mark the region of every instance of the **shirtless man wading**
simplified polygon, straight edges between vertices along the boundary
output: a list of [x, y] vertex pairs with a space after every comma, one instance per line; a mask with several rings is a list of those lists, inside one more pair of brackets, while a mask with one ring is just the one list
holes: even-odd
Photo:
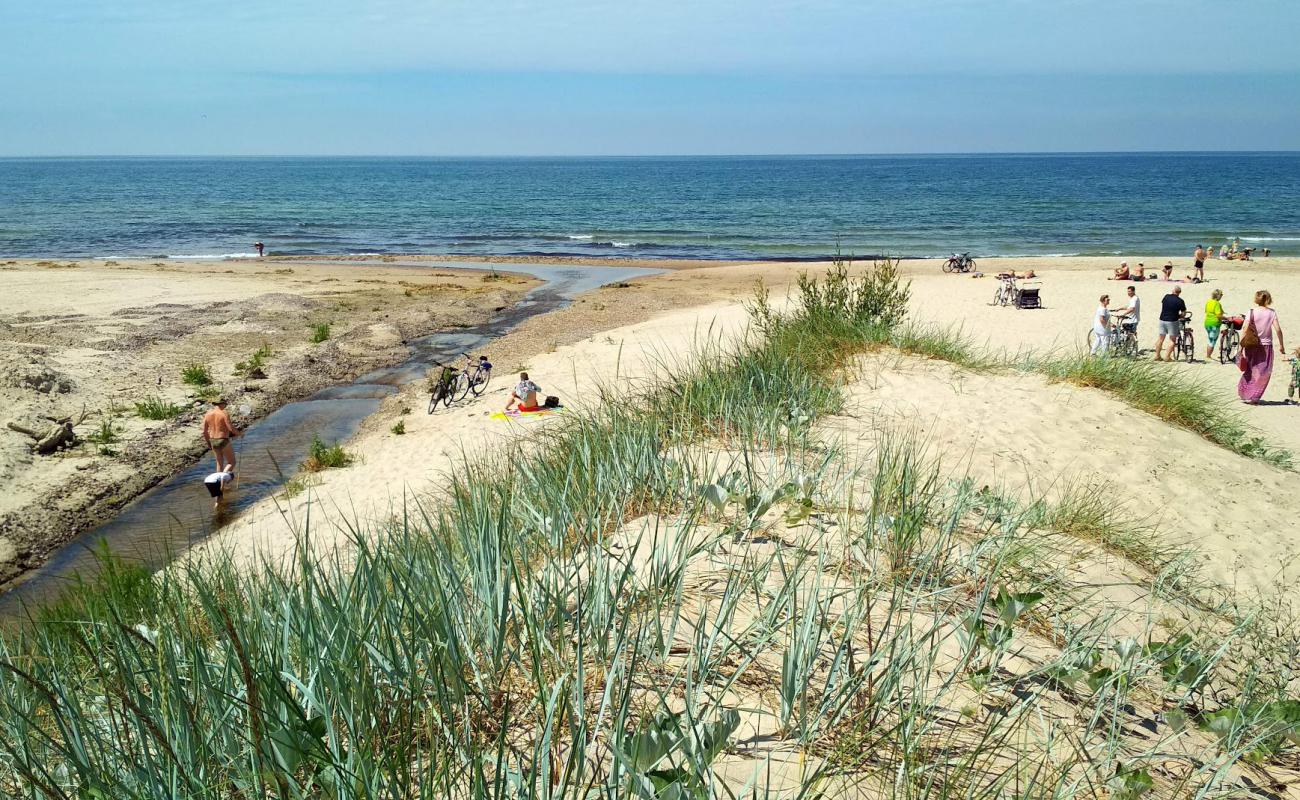
[[240, 434], [234, 427], [226, 410], [226, 401], [224, 397], [219, 397], [213, 401], [213, 408], [206, 413], [202, 422], [202, 437], [214, 454], [217, 464], [217, 472], [226, 472], [228, 466], [233, 470], [235, 463], [235, 456], [232, 440]]

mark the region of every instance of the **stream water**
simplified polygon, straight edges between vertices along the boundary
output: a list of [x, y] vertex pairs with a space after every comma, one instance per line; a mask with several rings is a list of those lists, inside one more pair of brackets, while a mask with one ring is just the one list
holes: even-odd
[[[276, 491], [297, 469], [315, 435], [329, 442], [352, 436], [364, 419], [378, 409], [381, 401], [404, 385], [421, 379], [432, 364], [457, 360], [463, 352], [476, 353], [527, 318], [564, 307], [578, 294], [611, 283], [658, 273], [655, 269], [534, 264], [509, 264], [508, 271], [531, 275], [545, 282], [529, 291], [520, 301], [479, 326], [433, 334], [410, 343], [412, 351], [408, 359], [396, 365], [369, 372], [348, 383], [328, 387], [303, 400], [290, 403], [248, 426], [237, 442], [238, 483], [222, 513], [215, 515], [201, 479], [214, 469], [210, 454], [129, 503], [116, 518], [73, 539], [17, 586], [0, 596], [0, 620], [24, 616], [24, 610], [52, 601], [71, 579], [94, 577], [100, 565], [95, 551], [105, 546], [118, 558], [158, 568], [233, 520], [243, 510]], [[372, 266], [430, 269], [484, 269], [484, 264], [449, 262], [348, 262], [360, 269]]]

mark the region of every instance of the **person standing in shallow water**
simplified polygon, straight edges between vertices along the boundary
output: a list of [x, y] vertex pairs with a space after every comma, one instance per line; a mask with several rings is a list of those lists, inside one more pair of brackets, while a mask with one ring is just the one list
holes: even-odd
[[[1240, 398], [1246, 404], [1259, 404], [1270, 380], [1274, 361], [1274, 343], [1279, 351], [1285, 352], [1283, 334], [1276, 312], [1271, 308], [1272, 296], [1266, 289], [1255, 292], [1256, 306], [1249, 311], [1243, 324], [1243, 344], [1238, 364], [1243, 371], [1237, 390]], [[1245, 346], [1246, 330], [1253, 327], [1259, 343], [1249, 347]]]
[[254, 246], [257, 252], [258, 257], [262, 257], [264, 254], [264, 244], [260, 241], [255, 242]]
[[213, 402], [213, 407], [205, 415], [202, 422], [202, 438], [212, 451], [216, 460], [218, 473], [226, 471], [228, 466], [233, 471], [236, 461], [232, 441], [240, 434], [234, 427], [226, 410], [226, 401], [224, 397], [218, 397]]

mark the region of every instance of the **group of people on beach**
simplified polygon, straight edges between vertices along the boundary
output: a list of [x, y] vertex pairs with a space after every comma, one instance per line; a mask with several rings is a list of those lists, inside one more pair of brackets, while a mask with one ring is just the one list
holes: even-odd
[[[1225, 314], [1222, 304], [1223, 292], [1216, 288], [1204, 305], [1204, 326], [1207, 338], [1206, 357], [1208, 363], [1224, 325], [1239, 325], [1242, 331], [1240, 353], [1235, 361], [1242, 373], [1238, 386], [1239, 398], [1247, 404], [1258, 404], [1269, 384], [1274, 366], [1275, 352], [1285, 352], [1283, 333], [1276, 311], [1272, 308], [1273, 298], [1268, 290], [1258, 290], [1254, 296], [1254, 306], [1242, 318], [1233, 318]], [[1141, 318], [1141, 300], [1133, 285], [1126, 289], [1127, 302], [1124, 308], [1111, 312], [1109, 294], [1102, 294], [1093, 321], [1093, 355], [1105, 353], [1110, 343], [1112, 315], [1116, 318], [1121, 330], [1136, 335]], [[1153, 347], [1155, 361], [1172, 361], [1174, 348], [1182, 328], [1193, 319], [1182, 296], [1182, 286], [1176, 285], [1162, 298], [1158, 327], [1158, 334]], [[1300, 348], [1295, 355], [1300, 357]]]

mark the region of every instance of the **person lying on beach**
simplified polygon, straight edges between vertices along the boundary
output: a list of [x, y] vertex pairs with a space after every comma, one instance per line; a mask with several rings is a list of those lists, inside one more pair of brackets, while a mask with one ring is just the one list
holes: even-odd
[[519, 412], [533, 412], [541, 410], [541, 406], [538, 400], [538, 395], [541, 390], [540, 386], [530, 380], [527, 372], [521, 372], [519, 381], [512, 392], [505, 408], [508, 413], [515, 406]]
[[1031, 269], [1022, 273], [1013, 271], [999, 273], [997, 277], [1002, 278], [1031, 279], [1037, 277], [1036, 272]]
[[225, 469], [208, 475], [204, 480], [205, 487], [214, 501], [214, 511], [219, 508], [224, 499], [225, 486], [233, 480], [234, 464], [228, 464]]
[[1122, 262], [1121, 266], [1115, 270], [1113, 276], [1109, 279], [1114, 280], [1130, 280], [1130, 271], [1127, 262]]
[[232, 441], [239, 433], [232, 424], [229, 416], [225, 409], [227, 404], [225, 397], [217, 397], [213, 402], [213, 407], [204, 416], [202, 422], [202, 437], [206, 444], [212, 451], [216, 459], [218, 472], [225, 471], [228, 465], [233, 471], [236, 461]]

